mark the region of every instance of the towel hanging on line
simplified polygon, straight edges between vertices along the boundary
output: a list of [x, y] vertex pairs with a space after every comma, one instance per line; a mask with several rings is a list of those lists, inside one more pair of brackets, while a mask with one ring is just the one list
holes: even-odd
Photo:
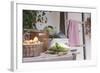
[[79, 46], [80, 45], [80, 41], [79, 28], [79, 22], [78, 22], [74, 20], [69, 20], [68, 29], [67, 33], [68, 33], [69, 42], [69, 46], [74, 47]]

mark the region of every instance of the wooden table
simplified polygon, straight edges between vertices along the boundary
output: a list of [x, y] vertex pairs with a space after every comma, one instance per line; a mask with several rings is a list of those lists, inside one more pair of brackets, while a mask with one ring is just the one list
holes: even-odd
[[35, 57], [23, 58], [22, 62], [23, 60], [23, 63], [28, 62], [39, 62], [52, 61], [62, 61], [75, 60], [76, 59], [76, 55], [71, 53], [69, 53], [65, 55], [60, 56], [56, 55], [47, 54], [43, 53], [41, 53], [41, 55], [37, 57]]

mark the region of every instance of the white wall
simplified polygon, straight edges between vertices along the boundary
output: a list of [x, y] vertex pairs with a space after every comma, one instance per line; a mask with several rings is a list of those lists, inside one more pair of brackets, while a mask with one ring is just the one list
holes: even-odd
[[[46, 12], [46, 15], [45, 15], [47, 18], [47, 23], [36, 23], [38, 24], [37, 27], [37, 28], [41, 29], [41, 30], [47, 26], [49, 26], [49, 25], [54, 27], [58, 34], [59, 30], [60, 18], [60, 12], [56, 12], [54, 11], [52, 12]], [[41, 24], [43, 25], [38, 25]]]
[[59, 28], [60, 20], [60, 12], [48, 12], [46, 15], [48, 20], [47, 23], [47, 25], [53, 25], [51, 26], [56, 27], [57, 32], [59, 32]]

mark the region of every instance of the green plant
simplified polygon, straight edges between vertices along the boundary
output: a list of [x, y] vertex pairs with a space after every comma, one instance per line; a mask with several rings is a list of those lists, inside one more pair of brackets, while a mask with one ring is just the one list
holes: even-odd
[[56, 36], [56, 29], [52, 26], [48, 25], [50, 26], [46, 26], [44, 29], [44, 31], [47, 31], [49, 35], [49, 38], [55, 38], [59, 36]]
[[50, 54], [58, 54], [62, 52], [62, 54], [66, 54], [67, 53], [69, 49], [64, 47], [57, 43], [55, 45], [48, 49]]
[[[23, 10], [23, 28], [28, 29], [32, 29], [33, 28], [33, 24], [36, 24], [37, 22], [46, 23], [47, 21], [47, 17], [44, 15], [46, 15], [46, 11], [42, 11], [32, 10]], [[46, 22], [43, 22], [44, 21]]]

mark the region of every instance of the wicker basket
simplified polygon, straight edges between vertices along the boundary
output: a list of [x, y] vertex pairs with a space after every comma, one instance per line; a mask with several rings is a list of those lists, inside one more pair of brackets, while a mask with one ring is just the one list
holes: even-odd
[[37, 44], [25, 45], [27, 44], [23, 45], [23, 57], [33, 57], [40, 56], [41, 53], [43, 48], [43, 43], [39, 44]]

